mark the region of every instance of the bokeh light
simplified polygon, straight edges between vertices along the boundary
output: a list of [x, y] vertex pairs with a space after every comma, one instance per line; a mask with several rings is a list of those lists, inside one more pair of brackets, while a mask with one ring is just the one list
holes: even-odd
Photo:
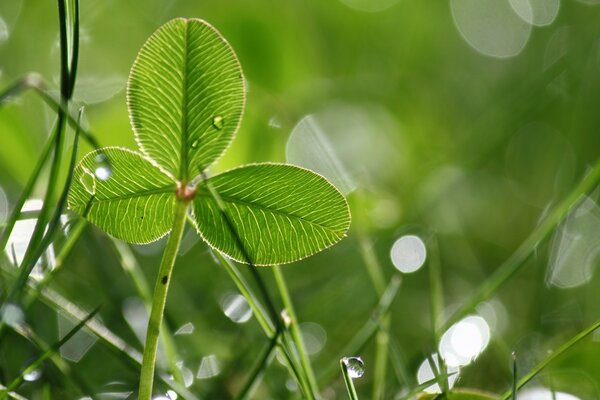
[[439, 346], [439, 351], [447, 365], [456, 367], [467, 365], [483, 352], [489, 343], [490, 337], [490, 330], [486, 320], [479, 316], [468, 316], [452, 326], [442, 336]]
[[507, 0], [450, 0], [451, 9], [455, 24], [461, 35], [470, 46], [482, 54], [493, 57], [502, 58], [513, 57], [517, 55], [523, 50], [529, 39], [531, 32], [531, 24], [526, 22], [516, 13]]
[[414, 235], [405, 235], [396, 240], [393, 245], [390, 254], [393, 265], [400, 271], [404, 273], [411, 273], [416, 271], [422, 267], [426, 259], [427, 253], [425, 245], [419, 237]]

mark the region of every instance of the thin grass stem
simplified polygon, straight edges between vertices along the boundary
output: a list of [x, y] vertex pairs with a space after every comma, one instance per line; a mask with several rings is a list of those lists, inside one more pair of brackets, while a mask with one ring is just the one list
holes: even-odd
[[271, 359], [278, 343], [280, 334], [278, 332], [269, 342], [258, 359], [248, 380], [236, 398], [239, 400], [244, 400], [250, 398], [250, 397], [260, 382]]
[[87, 322], [97, 314], [101, 307], [97, 307], [82, 320], [62, 338], [48, 349], [33, 362], [29, 365], [9, 384], [7, 388], [9, 391], [14, 390], [20, 386], [24, 379], [25, 375], [35, 370], [47, 359], [58, 351], [63, 344], [64, 344], [83, 328]]
[[[384, 293], [380, 298], [379, 303], [372, 312], [370, 317], [361, 328], [342, 350], [340, 354], [358, 354], [375, 334], [379, 328], [382, 320], [389, 309], [398, 292], [401, 282], [401, 278], [397, 275], [393, 276]], [[321, 385], [327, 385], [335, 376], [337, 368], [337, 363], [335, 362], [328, 365], [324, 370], [317, 382]]]
[[600, 327], [600, 321], [598, 321], [587, 328], [580, 332], [549, 355], [534, 367], [518, 381], [516, 388], [513, 384], [513, 388], [505, 393], [500, 398], [500, 400], [508, 400], [510, 397], [531, 380], [552, 362], [557, 358], [562, 355]]
[[600, 159], [588, 173], [585, 177], [548, 215], [529, 236], [509, 259], [500, 266], [488, 280], [478, 287], [475, 292], [442, 326], [441, 331], [445, 331], [455, 323], [467, 315], [481, 302], [489, 298], [505, 283], [521, 269], [537, 247], [539, 243], [546, 239], [568, 214], [573, 207], [580, 201], [581, 197], [594, 189], [600, 180]]
[[278, 289], [280, 293], [284, 307], [288, 314], [290, 319], [290, 324], [286, 326], [289, 330], [295, 343], [303, 370], [306, 375], [313, 396], [318, 397], [319, 392], [317, 382], [305, 346], [299, 327], [298, 320], [284, 276], [279, 266], [274, 266], [272, 269]]
[[344, 358], [341, 358], [339, 363], [341, 368], [343, 377], [349, 398], [351, 400], [358, 400], [358, 396], [352, 379], [349, 374], [347, 366]]

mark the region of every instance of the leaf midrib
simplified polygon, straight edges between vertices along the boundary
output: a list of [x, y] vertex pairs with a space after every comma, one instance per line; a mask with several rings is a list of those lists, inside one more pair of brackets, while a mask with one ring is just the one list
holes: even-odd
[[160, 187], [162, 188], [149, 189], [144, 191], [138, 192], [134, 192], [124, 195], [102, 199], [99, 199], [96, 195], [91, 201], [92, 204], [109, 202], [126, 200], [131, 198], [140, 197], [144, 197], [154, 195], [154, 194], [171, 193], [175, 194], [175, 187], [171, 185], [170, 186]]
[[[307, 219], [292, 213], [284, 212], [280, 210], [267, 207], [259, 204], [246, 201], [224, 195], [219, 195], [224, 202], [229, 203], [244, 205], [250, 208], [256, 208], [264, 211], [268, 211], [272, 213], [288, 217], [292, 217], [298, 220], [300, 220], [309, 224], [317, 226], [331, 233], [338, 235], [344, 232], [344, 229], [336, 230], [329, 227], [318, 222]], [[208, 198], [212, 200], [212, 194], [198, 191], [195, 197], [201, 197]]]
[[184, 39], [182, 86], [181, 117], [180, 127], [181, 125], [181, 154], [180, 175], [179, 179], [185, 184], [188, 177], [187, 165], [188, 161], [187, 159], [188, 153], [188, 127], [187, 118], [188, 96], [188, 84], [187, 80], [188, 74], [188, 52], [189, 30], [188, 22], [184, 20], [185, 38]]

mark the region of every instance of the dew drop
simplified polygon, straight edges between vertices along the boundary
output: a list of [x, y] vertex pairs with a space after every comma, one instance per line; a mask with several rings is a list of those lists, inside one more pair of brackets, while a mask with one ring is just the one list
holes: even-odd
[[97, 178], [102, 181], [106, 181], [110, 178], [112, 174], [112, 170], [110, 164], [106, 155], [101, 153], [95, 156], [94, 160], [95, 164], [95, 168], [94, 173]]
[[289, 314], [287, 309], [283, 309], [280, 314], [280, 315], [285, 327], [290, 327], [292, 324], [292, 320]]
[[353, 379], [363, 377], [365, 370], [365, 366], [363, 360], [359, 357], [342, 357], [342, 362], [345, 366], [349, 377]]
[[96, 177], [88, 171], [84, 171], [80, 178], [80, 181], [86, 191], [91, 195], [95, 195], [96, 187]]
[[28, 372], [24, 374], [23, 379], [28, 382], [32, 382], [36, 381], [41, 378], [42, 373], [40, 369], [35, 369], [33, 370]]
[[218, 130], [222, 130], [224, 126], [224, 117], [219, 115], [214, 117], [213, 118], [212, 123], [213, 127], [217, 129]]
[[191, 146], [192, 149], [194, 149], [198, 148], [199, 144], [199, 140], [197, 139], [193, 141], [190, 146]]

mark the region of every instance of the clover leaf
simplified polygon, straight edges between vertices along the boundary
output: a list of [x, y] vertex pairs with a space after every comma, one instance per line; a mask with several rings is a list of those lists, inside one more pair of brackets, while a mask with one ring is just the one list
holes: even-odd
[[[114, 237], [133, 243], [149, 243], [167, 234], [173, 226], [175, 204], [177, 200], [190, 202], [195, 225], [202, 238], [210, 245], [233, 259], [258, 265], [272, 265], [291, 262], [309, 256], [334, 244], [344, 236], [350, 224], [349, 210], [343, 195], [323, 177], [305, 169], [291, 165], [270, 163], [246, 165], [206, 179], [204, 172], [228, 147], [239, 127], [245, 101], [245, 86], [241, 67], [232, 48], [212, 26], [201, 20], [179, 18], [166, 23], [155, 32], [142, 47], [131, 70], [127, 90], [128, 109], [139, 152], [117, 147], [108, 147], [87, 154], [77, 166], [68, 202], [71, 209]], [[218, 204], [211, 190], [217, 193], [223, 204]]]

